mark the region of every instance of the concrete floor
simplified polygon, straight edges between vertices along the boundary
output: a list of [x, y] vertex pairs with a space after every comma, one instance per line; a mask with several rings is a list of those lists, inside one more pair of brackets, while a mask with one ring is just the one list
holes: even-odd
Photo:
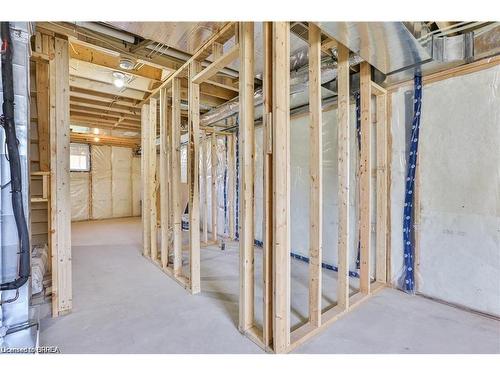
[[[214, 246], [202, 250], [202, 294], [193, 297], [141, 255], [141, 231], [140, 220], [127, 218], [92, 222], [73, 223], [73, 313], [56, 319], [44, 318], [41, 322], [40, 345], [58, 345], [62, 353], [263, 353], [259, 348], [237, 331], [238, 307], [238, 251], [235, 243], [229, 244], [224, 252]], [[385, 289], [338, 321], [326, 331], [297, 349], [295, 353], [500, 353], [500, 322], [416, 296], [409, 296], [397, 290]], [[292, 326], [304, 320], [307, 313], [307, 264], [292, 259]], [[324, 306], [335, 299], [335, 272], [324, 271]], [[261, 286], [256, 282], [256, 320], [261, 321]], [[256, 270], [260, 271], [261, 253], [256, 249]], [[354, 291], [357, 286], [354, 278], [351, 286]]]

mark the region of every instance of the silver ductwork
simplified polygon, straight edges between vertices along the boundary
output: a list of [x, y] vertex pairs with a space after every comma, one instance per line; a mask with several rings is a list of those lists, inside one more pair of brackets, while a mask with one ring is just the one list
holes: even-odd
[[[237, 97], [204, 114], [200, 118], [200, 125], [207, 126], [223, 120], [239, 112], [239, 98]], [[304, 65], [290, 73], [290, 91], [291, 95], [304, 92], [308, 89], [309, 74], [307, 65]], [[321, 84], [326, 84], [336, 79], [337, 75], [337, 62], [330, 58], [322, 60], [321, 69]], [[257, 119], [261, 116], [262, 111], [260, 107], [263, 102], [263, 94], [261, 89], [257, 89], [254, 93], [254, 106], [258, 114]], [[349, 65], [352, 67], [358, 65], [362, 60], [358, 55], [352, 55], [349, 59]], [[308, 54], [301, 50], [298, 54], [302, 55], [294, 61], [308, 61]], [[292, 54], [292, 59], [295, 57]]]
[[407, 28], [403, 22], [314, 22], [321, 29], [323, 33], [340, 42], [384, 74], [389, 74], [415, 66], [431, 60], [431, 55], [421, 44]]

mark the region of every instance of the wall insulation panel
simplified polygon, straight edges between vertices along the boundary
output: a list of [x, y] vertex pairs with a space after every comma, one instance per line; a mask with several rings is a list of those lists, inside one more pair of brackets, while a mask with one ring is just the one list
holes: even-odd
[[132, 153], [130, 148], [118, 147], [113, 146], [111, 154], [112, 172], [112, 211], [113, 217], [125, 217], [132, 216]]
[[142, 187], [141, 182], [141, 158], [133, 156], [132, 159], [132, 216], [141, 216], [141, 191]]
[[112, 166], [111, 150], [111, 146], [91, 146], [91, 163], [92, 185], [92, 219], [101, 219], [113, 217], [112, 194], [112, 174], [111, 170]]
[[79, 172], [71, 172], [71, 179], [72, 221], [82, 220], [114, 218], [120, 217], [140, 216], [141, 212], [140, 208], [141, 202], [140, 157], [134, 157], [132, 149], [123, 147], [91, 145], [91, 173]]
[[89, 186], [90, 182], [90, 172], [70, 172], [70, 186], [71, 208], [71, 220], [76, 221], [89, 220], [90, 216], [90, 190]]
[[[500, 67], [496, 67], [424, 86], [420, 138], [420, 244], [417, 254], [421, 264], [416, 268], [417, 291], [429, 296], [491, 314], [500, 316], [500, 242], [499, 238], [500, 206]], [[405, 125], [409, 116], [405, 112], [405, 98], [412, 87], [401, 89], [392, 96], [393, 117], [392, 122], [393, 151], [391, 197], [393, 282], [398, 283], [402, 270], [403, 253], [402, 232], [402, 219], [404, 192], [406, 141]]]
[[[291, 122], [291, 225], [291, 244], [292, 252], [305, 256], [309, 254], [309, 191], [310, 187], [309, 174], [309, 118], [306, 114], [292, 117]], [[338, 204], [337, 120], [337, 110], [333, 109], [323, 113], [323, 236], [323, 262], [333, 265], [338, 265]], [[358, 170], [358, 147], [356, 137], [356, 127], [355, 106], [351, 104], [350, 111], [350, 244], [349, 264], [352, 271], [357, 270], [355, 265], [358, 249], [358, 213], [356, 209], [358, 198], [357, 176]], [[263, 167], [262, 154], [263, 136], [262, 127], [257, 127], [255, 135], [256, 150], [255, 159], [255, 238], [262, 242], [263, 180]], [[374, 277], [375, 267], [376, 240], [373, 231], [376, 217], [375, 202], [376, 186], [374, 178], [372, 184], [372, 228], [371, 273]], [[374, 177], [376, 168], [375, 159], [376, 152], [375, 145], [375, 128], [372, 127], [372, 173]]]

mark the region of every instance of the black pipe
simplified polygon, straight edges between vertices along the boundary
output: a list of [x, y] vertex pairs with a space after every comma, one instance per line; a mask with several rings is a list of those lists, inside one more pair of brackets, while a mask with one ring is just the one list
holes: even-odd
[[21, 165], [18, 147], [14, 117], [14, 99], [13, 78], [12, 49], [9, 22], [1, 22], [1, 30], [2, 48], [1, 63], [3, 90], [3, 123], [5, 134], [9, 160], [11, 180], [12, 207], [18, 234], [20, 249], [18, 277], [12, 281], [0, 284], [0, 291], [19, 289], [29, 280], [30, 270], [29, 235], [23, 206]]

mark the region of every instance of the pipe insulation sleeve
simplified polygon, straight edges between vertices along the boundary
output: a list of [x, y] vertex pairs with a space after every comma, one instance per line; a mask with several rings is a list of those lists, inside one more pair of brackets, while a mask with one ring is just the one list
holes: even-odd
[[3, 85], [3, 125], [5, 133], [10, 170], [11, 180], [11, 185], [12, 205], [18, 236], [20, 249], [19, 254], [19, 266], [18, 277], [11, 281], [0, 284], [1, 291], [18, 289], [28, 281], [30, 273], [29, 235], [23, 206], [21, 165], [15, 126], [14, 113], [14, 91], [13, 78], [12, 47], [9, 22], [1, 22], [2, 55], [1, 58], [2, 81]]

